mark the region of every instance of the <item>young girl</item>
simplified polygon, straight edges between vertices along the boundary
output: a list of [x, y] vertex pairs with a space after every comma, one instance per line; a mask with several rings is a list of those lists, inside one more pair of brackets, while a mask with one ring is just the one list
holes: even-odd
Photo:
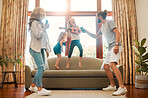
[[[77, 34], [70, 31], [72, 30], [68, 30], [68, 37], [72, 38], [71, 39], [70, 51], [69, 51], [67, 64], [66, 68], [69, 68], [69, 64], [72, 53], [75, 46], [77, 46], [79, 49], [80, 53], [79, 66], [82, 67], [81, 61], [83, 54], [83, 50], [82, 46], [80, 42], [80, 39], [79, 34]], [[67, 24], [68, 24], [68, 28], [80, 28], [77, 26], [76, 25], [74, 18], [70, 18]]]
[[58, 59], [57, 57], [56, 64], [54, 66], [58, 71], [59, 69], [59, 65], [58, 67], [61, 57], [61, 51], [64, 44], [65, 47], [65, 44], [66, 46], [65, 41], [67, 37], [67, 34], [65, 32], [61, 32], [58, 39], [58, 43], [54, 46], [53, 50], [54, 50], [55, 55], [57, 55]]
[[45, 13], [44, 9], [40, 8], [35, 8], [31, 14], [29, 24], [29, 28], [31, 36], [30, 47], [30, 53], [34, 59], [35, 62], [38, 68], [38, 69], [35, 75], [32, 83], [29, 89], [30, 90], [36, 92], [37, 92], [38, 95], [49, 95], [51, 91], [45, 90], [47, 89], [42, 88], [42, 76], [44, 71], [44, 67], [45, 65], [43, 61], [43, 58], [41, 54], [41, 42], [43, 34], [45, 31], [49, 26], [49, 24], [42, 25], [44, 24], [41, 22], [45, 17]]

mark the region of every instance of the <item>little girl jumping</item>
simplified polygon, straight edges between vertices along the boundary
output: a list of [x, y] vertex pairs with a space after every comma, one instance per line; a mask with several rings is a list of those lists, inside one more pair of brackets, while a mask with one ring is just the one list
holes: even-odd
[[61, 57], [61, 51], [63, 50], [63, 46], [67, 45], [65, 43], [66, 38], [67, 40], [67, 34], [65, 32], [61, 32], [58, 39], [58, 43], [54, 46], [53, 50], [54, 50], [55, 55], [57, 55], [56, 65], [55, 63], [54, 67], [58, 70], [60, 69], [59, 66], [58, 67]]
[[[80, 42], [80, 39], [79, 34], [73, 33], [72, 30], [68, 30], [68, 37], [71, 38], [71, 42], [70, 49], [68, 56], [68, 59], [66, 68], [69, 68], [69, 64], [72, 53], [75, 46], [77, 46], [79, 49], [80, 53], [79, 57], [80, 55], [79, 66], [82, 67], [81, 61], [83, 54], [83, 50], [82, 46]], [[77, 27], [74, 19], [75, 18], [70, 18], [67, 24], [68, 24], [68, 28], [71, 28], [69, 29], [74, 28], [78, 28], [80, 33], [81, 31], [78, 26]]]

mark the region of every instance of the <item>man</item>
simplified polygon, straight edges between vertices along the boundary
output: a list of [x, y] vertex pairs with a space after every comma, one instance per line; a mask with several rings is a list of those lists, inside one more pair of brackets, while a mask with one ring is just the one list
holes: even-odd
[[113, 78], [113, 75], [110, 69], [111, 68], [115, 74], [116, 77], [119, 83], [119, 87], [117, 91], [112, 94], [112, 95], [119, 96], [119, 95], [126, 94], [127, 92], [127, 90], [123, 83], [122, 78], [122, 76], [119, 70], [116, 66], [119, 60], [122, 49], [122, 46], [120, 40], [120, 34], [114, 21], [110, 20], [106, 20], [107, 12], [106, 10], [102, 12], [98, 12], [97, 15], [97, 17], [98, 23], [102, 23], [102, 27], [101, 28], [97, 33], [97, 34], [90, 33], [90, 32], [84, 29], [82, 29], [82, 32], [86, 33], [90, 36], [97, 39], [103, 34], [108, 44], [108, 50], [104, 63], [104, 68], [103, 66], [104, 70], [105, 70], [110, 82], [110, 85], [107, 87], [102, 89], [105, 91], [112, 90], [114, 90], [115, 92], [116, 88]]

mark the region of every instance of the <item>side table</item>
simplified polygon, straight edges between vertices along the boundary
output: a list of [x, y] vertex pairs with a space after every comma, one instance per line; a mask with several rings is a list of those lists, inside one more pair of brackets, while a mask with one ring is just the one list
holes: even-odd
[[[6, 84], [15, 84], [15, 87], [18, 88], [16, 80], [16, 73], [19, 71], [5, 71], [1, 73], [5, 73], [4, 74], [2, 79], [1, 88], [3, 88], [3, 85]], [[5, 79], [7, 73], [12, 73], [13, 75], [13, 80], [15, 81], [11, 82], [5, 82], [4, 83]]]

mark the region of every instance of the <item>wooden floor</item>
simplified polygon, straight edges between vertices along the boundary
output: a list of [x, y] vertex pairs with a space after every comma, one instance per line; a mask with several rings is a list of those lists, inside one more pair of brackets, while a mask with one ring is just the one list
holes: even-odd
[[[0, 89], [0, 98], [26, 98], [24, 97], [31, 94], [31, 92], [30, 91], [26, 91], [23, 84], [19, 85], [18, 84], [18, 88], [16, 88], [12, 85], [4, 85], [4, 88], [2, 89]], [[137, 89], [133, 86], [135, 85], [125, 85], [128, 91], [128, 93], [126, 95], [127, 98], [148, 98], [148, 89]]]

